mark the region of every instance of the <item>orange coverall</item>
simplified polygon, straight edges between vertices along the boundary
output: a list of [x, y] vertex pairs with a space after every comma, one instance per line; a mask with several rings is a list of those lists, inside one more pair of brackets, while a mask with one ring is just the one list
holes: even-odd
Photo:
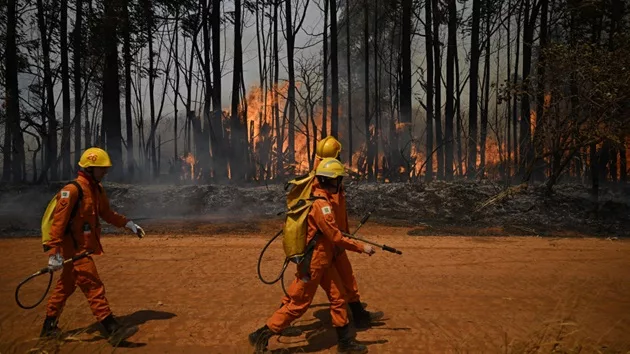
[[[307, 243], [311, 241], [316, 234], [320, 233], [316, 241], [311, 260], [309, 274], [302, 274], [299, 267], [295, 279], [288, 289], [289, 300], [268, 319], [266, 324], [274, 333], [279, 333], [307, 311], [313, 299], [319, 284], [325, 291], [329, 300], [333, 326], [342, 327], [348, 323], [346, 302], [339, 288], [339, 277], [333, 264], [333, 257], [335, 245], [359, 253], [363, 252], [363, 247], [354, 241], [342, 235], [335, 221], [335, 215], [330, 200], [331, 195], [314, 184], [312, 195], [318, 197], [324, 197], [325, 200], [319, 199], [315, 200], [307, 219], [308, 226], [307, 233]], [[310, 280], [306, 276], [310, 274]]]
[[[66, 259], [70, 258], [87, 250], [92, 250], [94, 255], [99, 255], [103, 253], [100, 237], [101, 229], [99, 216], [109, 223], [117, 227], [124, 227], [128, 220], [110, 209], [109, 201], [101, 184], [92, 179], [88, 174], [80, 172], [76, 180], [83, 189], [83, 199], [78, 201], [79, 193], [76, 187], [71, 184], [64, 187], [57, 195], [57, 204], [53, 214], [53, 221], [51, 229], [51, 240], [46, 244], [51, 248], [47, 254], [52, 255], [59, 252]], [[72, 263], [68, 263], [64, 265], [61, 275], [48, 301], [46, 310], [47, 316], [57, 317], [61, 314], [66, 301], [72, 294], [78, 285], [88, 300], [91, 309], [97, 320], [101, 321], [112, 313], [105, 295], [105, 288], [99, 276], [94, 261], [90, 256]], [[73, 204], [80, 203], [73, 219], [69, 225]], [[84, 234], [83, 228], [87, 223], [91, 231]]]

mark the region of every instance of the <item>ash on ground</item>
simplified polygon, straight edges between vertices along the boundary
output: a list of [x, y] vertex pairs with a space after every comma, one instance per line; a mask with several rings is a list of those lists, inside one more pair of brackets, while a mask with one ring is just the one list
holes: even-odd
[[[506, 193], [504, 187], [488, 182], [473, 182], [463, 181], [447, 182], [438, 181], [430, 183], [378, 183], [351, 182], [346, 185], [349, 215], [357, 219], [372, 211], [370, 222], [411, 227], [410, 235], [450, 234], [485, 235], [493, 234], [508, 235], [565, 235], [619, 237], [630, 236], [630, 198], [621, 190], [601, 188], [598, 203], [591, 200], [586, 187], [578, 184], [562, 184], [555, 187], [553, 195], [547, 196], [541, 186], [531, 186]], [[254, 226], [256, 220], [275, 218], [281, 222], [282, 217], [277, 214], [284, 211], [286, 192], [281, 184], [251, 187], [240, 187], [232, 185], [135, 185], [103, 183], [113, 209], [145, 225], [169, 221], [167, 225], [175, 225], [179, 221], [197, 224], [221, 224], [231, 223]], [[0, 236], [37, 236], [43, 213], [52, 196], [62, 187], [64, 183], [55, 183], [45, 186], [0, 186]], [[104, 232], [122, 232], [106, 226]], [[243, 226], [245, 231], [250, 230], [249, 226]]]

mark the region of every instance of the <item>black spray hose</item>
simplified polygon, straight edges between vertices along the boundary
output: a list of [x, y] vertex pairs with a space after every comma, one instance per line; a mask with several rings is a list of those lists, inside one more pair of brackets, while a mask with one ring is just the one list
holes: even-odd
[[262, 250], [259, 256], [257, 264], [257, 271], [259, 279], [265, 284], [270, 285], [274, 284], [279, 281], [281, 281], [282, 287], [284, 294], [288, 296], [287, 292], [285, 288], [283, 279], [284, 273], [288, 265], [289, 259], [285, 259], [284, 263], [278, 277], [270, 281], [263, 278], [261, 271], [261, 265], [262, 259], [266, 250], [271, 244], [277, 238], [281, 235], [283, 231], [281, 229], [278, 233], [269, 240]]
[[[52, 283], [53, 277], [53, 272], [50, 268], [46, 267], [36, 272], [29, 276], [19, 283], [15, 291], [15, 300], [19, 307], [26, 309], [33, 309], [43, 301], [47, 295], [50, 289]], [[26, 305], [20, 301], [19, 297], [19, 293], [22, 286], [32, 279], [47, 273], [49, 275], [49, 279], [47, 287], [38, 301], [32, 305]], [[92, 254], [92, 251], [87, 251], [68, 259], [64, 260], [63, 264], [71, 263], [84, 258]]]

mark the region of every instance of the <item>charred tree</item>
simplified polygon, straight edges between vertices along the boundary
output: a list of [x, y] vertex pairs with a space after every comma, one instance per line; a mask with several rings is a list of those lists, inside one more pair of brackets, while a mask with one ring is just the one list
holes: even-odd
[[434, 130], [433, 126], [434, 116], [434, 61], [433, 52], [435, 48], [433, 44], [434, 39], [432, 27], [432, 20], [433, 20], [431, 0], [426, 0], [425, 9], [425, 40], [427, 64], [426, 65], [426, 91], [427, 95], [426, 104], [426, 132], [427, 136], [426, 145], [426, 157], [427, 155], [425, 180], [428, 182], [432, 181], [433, 177], [433, 146]]
[[[106, 132], [106, 142], [108, 152], [113, 162], [122, 161], [122, 146], [120, 100], [118, 63], [117, 32], [116, 26], [118, 13], [115, 0], [105, 0], [104, 5], [104, 16], [102, 37], [104, 42], [105, 58], [103, 76], [103, 131]], [[111, 179], [115, 181], [121, 180], [122, 176], [122, 163], [113, 163], [110, 173]]]
[[520, 174], [522, 179], [529, 178], [533, 156], [534, 152], [532, 147], [531, 136], [530, 98], [529, 96], [532, 49], [536, 11], [532, 11], [530, 16], [530, 11], [531, 7], [530, 0], [524, 0], [523, 50], [523, 58], [522, 79], [523, 85], [521, 98], [520, 137]]
[[132, 101], [132, 86], [131, 67], [132, 63], [131, 44], [131, 21], [129, 15], [129, 6], [132, 5], [131, 1], [127, 0], [122, 7], [124, 28], [123, 33], [123, 55], [125, 82], [125, 107], [127, 151], [127, 170], [130, 178], [134, 178], [135, 168], [133, 138], [133, 132]]
[[445, 178], [449, 181], [453, 179], [453, 124], [454, 112], [455, 90], [454, 80], [455, 72], [455, 59], [457, 48], [456, 42], [457, 34], [457, 4], [456, 0], [448, 0], [448, 35], [446, 83], [446, 95], [445, 118]]
[[245, 176], [246, 157], [244, 153], [244, 147], [247, 143], [247, 139], [242, 139], [246, 135], [244, 131], [244, 127], [241, 121], [241, 116], [239, 108], [240, 98], [240, 87], [242, 67], [241, 29], [241, 0], [235, 0], [234, 27], [234, 64], [232, 84], [232, 98], [231, 107], [232, 111], [231, 122], [231, 145], [232, 157], [230, 164], [231, 179], [235, 181], [243, 181]]
[[74, 159], [75, 167], [81, 154], [82, 147], [81, 146], [81, 117], [83, 101], [82, 88], [81, 79], [82, 81], [82, 62], [83, 42], [83, 0], [76, 0], [76, 8], [75, 23], [73, 35], [73, 62], [74, 84], [74, 94], [75, 98], [74, 107]]
[[329, 0], [330, 6], [331, 30], [331, 79], [332, 83], [331, 102], [331, 135], [338, 138], [339, 114], [339, 85], [338, 62], [338, 58], [337, 41], [338, 37], [337, 24], [337, 7], [336, 0]]
[[212, 74], [213, 78], [212, 97], [213, 116], [212, 123], [214, 134], [212, 141], [212, 146], [215, 177], [218, 181], [227, 180], [228, 176], [227, 161], [225, 154], [225, 138], [223, 135], [222, 107], [221, 62], [221, 52], [220, 31], [221, 19], [220, 12], [221, 0], [212, 0], [212, 19], [211, 23], [212, 33]]
[[[368, 180], [373, 181], [374, 179], [373, 162], [374, 157], [373, 144], [371, 130], [370, 100], [369, 77], [369, 53], [370, 55], [369, 46], [369, 40], [370, 36], [369, 29], [369, 0], [364, 0], [364, 31], [363, 35], [364, 43], [363, 41], [364, 67], [364, 92], [365, 96], [364, 103], [364, 115], [366, 138], [365, 140], [367, 153], [367, 172]], [[403, 1], [403, 10], [405, 5], [408, 0]]]
[[480, 53], [480, 45], [479, 41], [481, 0], [473, 0], [472, 9], [471, 51], [471, 59], [469, 81], [469, 126], [468, 149], [468, 161], [466, 173], [469, 179], [474, 179], [476, 175], [477, 142], [477, 137], [478, 131], [477, 127], [478, 107], [478, 76]]
[[48, 128], [47, 135], [43, 138], [47, 147], [45, 150], [46, 162], [43, 168], [38, 182], [42, 183], [46, 178], [47, 173], [50, 169], [50, 180], [58, 180], [57, 155], [57, 123], [55, 111], [54, 89], [53, 85], [50, 55], [50, 42], [48, 34], [50, 29], [49, 29], [45, 20], [45, 12], [42, 0], [37, 0], [37, 18], [40, 35], [43, 59], [45, 95], [45, 107], [42, 108], [45, 113], [45, 120], [43, 123], [44, 128], [48, 122]]
[[70, 157], [71, 146], [70, 131], [70, 104], [69, 63], [68, 54], [69, 50], [68, 43], [67, 27], [68, 17], [68, 0], [61, 0], [60, 31], [60, 44], [61, 66], [62, 96], [62, 103], [63, 107], [62, 116], [62, 142], [61, 146], [62, 168], [62, 179], [66, 180], [70, 179], [71, 166]]
[[292, 0], [285, 0], [286, 24], [287, 55], [288, 67], [288, 81], [287, 104], [289, 112], [288, 113], [288, 160], [291, 164], [295, 164], [295, 116], [296, 112], [295, 101], [295, 83], [294, 60], [295, 35], [293, 25], [292, 7], [291, 4]]
[[479, 174], [483, 177], [486, 173], [485, 169], [486, 161], [486, 148], [488, 124], [490, 93], [490, 53], [491, 49], [490, 45], [491, 37], [491, 30], [490, 26], [491, 12], [488, 6], [486, 6], [485, 27], [485, 39], [484, 41], [485, 47], [483, 79], [483, 87], [481, 115], [480, 124], [481, 122], [480, 131], [480, 159]]
[[440, 46], [440, 13], [438, 0], [431, 0], [433, 11], [432, 9], [433, 38], [434, 72], [434, 79], [433, 83], [434, 87], [435, 103], [435, 135], [436, 141], [437, 175], [438, 179], [444, 179], [444, 152], [443, 137], [441, 119], [441, 108], [442, 104], [441, 91], [441, 78], [442, 72]]
[[323, 95], [322, 102], [323, 106], [322, 117], [322, 124], [321, 139], [325, 138], [328, 134], [328, 126], [327, 128], [328, 122], [328, 66], [329, 62], [328, 45], [328, 30], [329, 0], [324, 0], [324, 19], [323, 42]]
[[17, 9], [17, 0], [7, 0], [7, 11], [6, 55], [5, 62], [6, 76], [5, 80], [6, 90], [6, 104], [7, 126], [4, 128], [10, 130], [11, 146], [11, 155], [12, 182], [22, 182], [25, 176], [23, 174], [23, 163], [25, 162], [24, 141], [20, 123], [18, 75], [17, 26], [18, 22]]
[[352, 81], [351, 63], [350, 34], [350, 9], [349, 5], [350, 1], [345, 0], [346, 34], [346, 58], [348, 81], [348, 126], [348, 163], [351, 168], [353, 165], [352, 159], [354, 150], [353, 149], [353, 139], [352, 104]]

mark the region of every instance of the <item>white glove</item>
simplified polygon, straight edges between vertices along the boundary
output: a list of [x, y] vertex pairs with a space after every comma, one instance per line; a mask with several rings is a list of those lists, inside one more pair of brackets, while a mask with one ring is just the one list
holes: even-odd
[[364, 247], [363, 252], [371, 256], [371, 255], [375, 253], [375, 252], [374, 248], [370, 245], [369, 244], [365, 244]]
[[139, 238], [143, 238], [145, 236], [145, 232], [144, 231], [141, 227], [130, 220], [125, 226], [125, 227], [129, 229], [136, 234]]
[[56, 254], [49, 257], [48, 266], [49, 269], [53, 271], [59, 270], [59, 269], [63, 268], [63, 266], [64, 258], [58, 253], [56, 253]]

